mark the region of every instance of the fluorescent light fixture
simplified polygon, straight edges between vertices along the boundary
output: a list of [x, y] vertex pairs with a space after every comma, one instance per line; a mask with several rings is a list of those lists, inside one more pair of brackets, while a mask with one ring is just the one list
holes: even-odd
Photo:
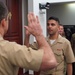
[[71, 3], [67, 4], [68, 7], [71, 8], [75, 8], [75, 3]]

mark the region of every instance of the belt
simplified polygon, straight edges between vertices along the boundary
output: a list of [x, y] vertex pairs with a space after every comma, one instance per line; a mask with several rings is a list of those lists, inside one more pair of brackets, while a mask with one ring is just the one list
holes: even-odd
[[[52, 74], [42, 74], [45, 75], [54, 75]], [[41, 73], [40, 75], [42, 75]]]
[[39, 74], [42, 75], [56, 75], [54, 74]]

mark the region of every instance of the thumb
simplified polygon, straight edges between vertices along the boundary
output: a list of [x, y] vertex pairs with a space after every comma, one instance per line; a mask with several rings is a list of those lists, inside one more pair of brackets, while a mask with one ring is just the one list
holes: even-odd
[[25, 29], [28, 30], [28, 26], [24, 26]]

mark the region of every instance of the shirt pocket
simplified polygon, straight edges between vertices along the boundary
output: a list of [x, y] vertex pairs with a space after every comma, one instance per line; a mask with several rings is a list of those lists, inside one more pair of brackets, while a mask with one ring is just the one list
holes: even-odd
[[58, 63], [61, 63], [64, 59], [64, 57], [63, 50], [61, 49], [58, 50], [58, 49], [54, 51], [55, 56]]

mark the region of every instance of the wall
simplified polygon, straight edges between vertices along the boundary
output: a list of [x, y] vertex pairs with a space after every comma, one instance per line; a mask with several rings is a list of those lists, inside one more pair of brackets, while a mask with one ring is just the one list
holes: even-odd
[[75, 16], [75, 2], [71, 3], [54, 3], [50, 4], [50, 10], [47, 11], [47, 18], [51, 17], [49, 16], [54, 16], [58, 17], [61, 23], [61, 24], [66, 25], [75, 25], [75, 20], [74, 22]]
[[24, 45], [25, 34], [25, 30], [24, 25], [27, 25], [28, 24], [27, 21], [28, 7], [28, 1], [26, 0], [22, 0], [22, 31], [23, 37], [22, 35], [23, 39], [23, 43]]
[[[46, 2], [50, 2], [50, 3], [71, 2], [71, 1], [75, 1], [75, 0], [61, 0], [61, 1], [60, 0], [28, 0], [28, 12], [34, 12], [36, 15], [38, 15], [40, 21], [40, 24], [41, 24], [43, 31], [44, 36], [46, 36], [46, 34], [47, 32], [46, 32], [46, 18], [47, 16], [46, 16], [46, 10], [43, 10], [44, 14], [40, 14], [40, 11], [39, 11], [39, 3], [46, 3]], [[30, 38], [34, 40], [30, 40], [31, 43], [36, 39], [33, 37]], [[32, 2], [33, 2], [33, 3]], [[32, 4], [31, 4], [32, 3]], [[31, 9], [32, 9], [32, 10]], [[34, 39], [33, 38], [34, 38]]]
[[[24, 45], [25, 32], [24, 25], [27, 25], [27, 13], [29, 12], [33, 12], [37, 15], [38, 15], [40, 22], [40, 23], [42, 27], [44, 36], [46, 36], [46, 16], [47, 18], [46, 14], [47, 16], [46, 10], [43, 10], [44, 13], [42, 14], [40, 14], [39, 5], [39, 3], [44, 3], [48, 2], [53, 3], [68, 2], [72, 2], [75, 1], [75, 0], [60, 0], [62, 1], [58, 0], [22, 0], [22, 25], [23, 39], [23, 43]], [[31, 44], [34, 40], [35, 42], [35, 39], [32, 35], [30, 41]]]

